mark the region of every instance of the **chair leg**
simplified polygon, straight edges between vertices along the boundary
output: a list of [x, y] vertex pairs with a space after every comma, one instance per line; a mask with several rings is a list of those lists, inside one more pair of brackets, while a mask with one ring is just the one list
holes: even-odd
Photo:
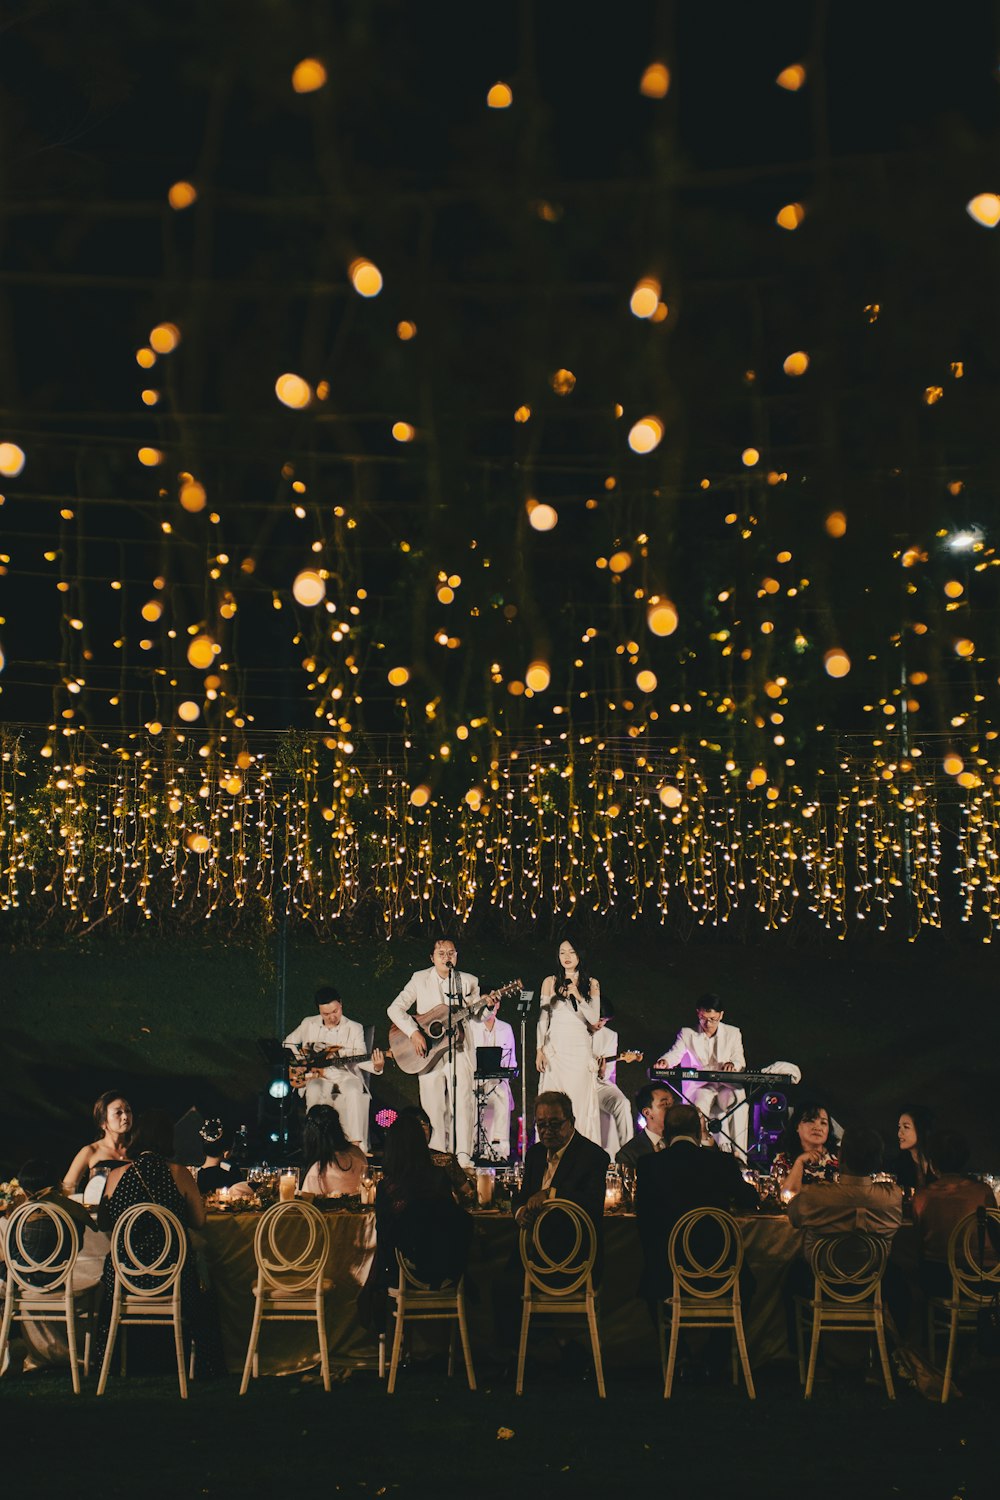
[[196, 1346], [195, 1339], [192, 1337], [190, 1341], [188, 1360], [188, 1379], [193, 1381], [195, 1374]]
[[404, 1307], [402, 1297], [394, 1304], [395, 1324], [387, 1387], [387, 1394], [394, 1394], [396, 1379], [402, 1346], [404, 1323]]
[[127, 1372], [127, 1356], [128, 1334], [127, 1327], [122, 1325], [121, 1332], [121, 1338], [119, 1356], [119, 1373], [121, 1377], [125, 1377]]
[[262, 1312], [262, 1301], [259, 1294], [255, 1299], [255, 1305], [252, 1325], [239, 1393], [240, 1397], [246, 1393], [252, 1373], [256, 1376], [256, 1353], [259, 1337]]
[[8, 1280], [6, 1291], [3, 1301], [3, 1316], [0, 1325], [0, 1371], [2, 1371], [9, 1340], [11, 1324], [13, 1320], [15, 1296], [15, 1291], [12, 1282]]
[[875, 1330], [884, 1380], [888, 1397], [891, 1401], [895, 1399], [895, 1394], [889, 1361], [886, 1342], [883, 1316], [880, 1308], [876, 1308], [875, 1317]]
[[79, 1395], [81, 1391], [77, 1346], [77, 1335], [74, 1303], [73, 1305], [72, 1287], [67, 1287], [66, 1310], [67, 1339], [70, 1362], [72, 1383], [74, 1394]]
[[589, 1329], [599, 1398], [604, 1399], [606, 1395], [599, 1334], [593, 1295], [587, 1297], [587, 1318]]
[[676, 1364], [680, 1330], [680, 1321], [679, 1312], [672, 1308], [668, 1357], [664, 1388], [664, 1400], [671, 1397]]
[[659, 1302], [657, 1306], [657, 1329], [660, 1355], [661, 1371], [661, 1377], [666, 1384], [667, 1364], [667, 1351], [666, 1324], [663, 1303]]
[[793, 1301], [793, 1310], [795, 1326], [798, 1367], [800, 1385], [805, 1385], [806, 1377], [806, 1363], [804, 1329], [804, 1311], [797, 1301]]
[[188, 1394], [186, 1364], [183, 1333], [179, 1306], [175, 1305], [172, 1319], [177, 1367], [179, 1388], [181, 1399], [187, 1399]]
[[384, 1331], [379, 1334], [378, 1341], [378, 1379], [381, 1381], [385, 1379], [386, 1373], [386, 1336]]
[[752, 1400], [756, 1400], [756, 1393], [748, 1353], [742, 1316], [741, 1307], [737, 1304], [734, 1309], [735, 1343], [738, 1352], [748, 1396]]
[[821, 1315], [818, 1305], [814, 1309], [807, 1375], [804, 1395], [806, 1400], [811, 1398], [815, 1377], [819, 1346], [821, 1326]]
[[447, 1368], [446, 1372], [449, 1379], [453, 1376], [454, 1370], [454, 1358], [456, 1338], [456, 1327], [455, 1323], [451, 1323], [450, 1327]]
[[460, 1291], [457, 1302], [458, 1323], [469, 1389], [473, 1391], [477, 1390], [476, 1379], [472, 1360], [471, 1347], [466, 1318], [464, 1299], [464, 1294]]
[[113, 1304], [108, 1334], [96, 1393], [98, 1397], [104, 1394], [114, 1350], [115, 1341], [119, 1331], [120, 1311], [120, 1305], [116, 1295]]
[[92, 1349], [92, 1331], [96, 1320], [97, 1308], [96, 1288], [91, 1288], [86, 1297], [84, 1307], [85, 1327], [83, 1361], [83, 1375], [85, 1379], [89, 1379]]
[[947, 1403], [950, 1394], [959, 1318], [959, 1309], [957, 1303], [952, 1308], [951, 1312], [946, 1364], [941, 1399], [942, 1404]]
[[519, 1396], [523, 1393], [524, 1377], [524, 1372], [531, 1308], [530, 1296], [525, 1292], [522, 1300], [523, 1304], [517, 1367], [515, 1394]]
[[318, 1295], [317, 1318], [317, 1326], [321, 1367], [324, 1389], [328, 1394], [331, 1389], [331, 1381], [325, 1307], [321, 1291]]

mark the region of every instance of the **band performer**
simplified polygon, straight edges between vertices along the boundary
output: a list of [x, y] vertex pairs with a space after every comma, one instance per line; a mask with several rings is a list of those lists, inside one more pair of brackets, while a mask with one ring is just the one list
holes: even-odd
[[[375, 1047], [369, 1060], [311, 1068], [297, 1093], [304, 1099], [307, 1112], [316, 1105], [333, 1105], [337, 1110], [345, 1136], [367, 1153], [369, 1147], [369, 1121], [370, 1087], [367, 1075], [383, 1073], [385, 1054]], [[317, 1015], [306, 1016], [284, 1040], [285, 1047], [326, 1049], [345, 1058], [363, 1056], [367, 1050], [364, 1030], [361, 1023], [344, 1018], [342, 1000], [336, 987], [325, 985], [316, 990]]]
[[539, 1093], [562, 1092], [571, 1098], [576, 1132], [598, 1145], [602, 1142], [597, 1087], [597, 1063], [594, 1055], [593, 1032], [600, 1019], [600, 985], [588, 972], [584, 958], [567, 939], [559, 944], [557, 972], [543, 980], [540, 996], [540, 1010], [536, 1035], [536, 1064], [539, 1074]]
[[[431, 1150], [453, 1151], [463, 1165], [471, 1162], [474, 1137], [475, 1109], [473, 1089], [474, 1051], [468, 1033], [468, 1022], [463, 1014], [456, 1021], [455, 1096], [452, 1100], [452, 1064], [446, 1047], [427, 1070], [419, 1075], [420, 1102], [432, 1122]], [[477, 976], [459, 972], [457, 947], [452, 937], [442, 936], [435, 942], [431, 953], [432, 967], [415, 972], [388, 1008], [389, 1019], [410, 1039], [416, 1052], [422, 1057], [427, 1054], [427, 1042], [414, 1016], [424, 1014], [439, 1006], [448, 1004], [449, 991], [453, 989], [462, 1007], [475, 1006], [480, 996]]]

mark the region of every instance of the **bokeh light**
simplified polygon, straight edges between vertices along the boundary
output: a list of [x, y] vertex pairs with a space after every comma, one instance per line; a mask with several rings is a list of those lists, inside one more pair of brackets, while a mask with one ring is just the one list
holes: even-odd
[[294, 373], [284, 373], [277, 378], [275, 385], [275, 392], [280, 402], [289, 408], [300, 409], [307, 407], [310, 403], [313, 395], [312, 388], [306, 380]]
[[501, 110], [510, 107], [513, 101], [513, 91], [508, 84], [498, 81], [489, 88], [486, 98], [487, 106], [492, 109]]
[[664, 430], [662, 421], [657, 416], [645, 416], [633, 425], [628, 436], [629, 447], [638, 454], [646, 454], [654, 451], [662, 439]]
[[369, 299], [378, 295], [383, 287], [383, 277], [378, 267], [371, 261], [363, 257], [357, 257], [349, 264], [348, 273], [355, 291], [361, 296]]
[[319, 573], [311, 569], [304, 569], [298, 573], [293, 582], [292, 589], [293, 596], [300, 605], [311, 608], [320, 604], [326, 595], [326, 582]]
[[668, 67], [663, 62], [654, 62], [647, 66], [640, 79], [639, 90], [642, 95], [651, 99], [665, 99], [670, 87], [671, 77]]
[[182, 180], [176, 182], [169, 187], [167, 196], [169, 205], [174, 209], [180, 211], [193, 205], [197, 200], [198, 194], [193, 184], [187, 181]]
[[292, 88], [297, 94], [303, 94], [319, 91], [327, 82], [327, 71], [323, 63], [315, 58], [304, 58], [294, 68], [291, 76]]

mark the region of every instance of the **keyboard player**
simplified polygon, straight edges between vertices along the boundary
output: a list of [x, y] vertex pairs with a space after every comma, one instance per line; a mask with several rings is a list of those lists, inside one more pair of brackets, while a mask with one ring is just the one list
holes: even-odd
[[[696, 1002], [697, 1028], [682, 1027], [673, 1044], [655, 1064], [656, 1071], [674, 1067], [686, 1067], [709, 1071], [743, 1072], [746, 1066], [741, 1030], [723, 1022], [724, 1011], [716, 994], [705, 994]], [[741, 1159], [746, 1159], [748, 1130], [748, 1111], [743, 1090], [732, 1089], [721, 1083], [703, 1083], [690, 1079], [681, 1085], [685, 1102], [695, 1106], [711, 1122], [739, 1105], [725, 1120], [715, 1138], [722, 1149], [734, 1150]]]

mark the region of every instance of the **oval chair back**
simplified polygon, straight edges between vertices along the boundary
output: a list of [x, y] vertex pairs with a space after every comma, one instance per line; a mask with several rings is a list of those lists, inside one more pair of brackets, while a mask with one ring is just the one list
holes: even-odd
[[580, 1291], [591, 1277], [597, 1254], [596, 1230], [588, 1214], [573, 1201], [556, 1198], [545, 1203], [532, 1224], [522, 1229], [520, 1236], [520, 1254], [528, 1281], [546, 1296], [568, 1297]]
[[[980, 1259], [978, 1213], [974, 1212], [965, 1216], [954, 1228], [949, 1239], [948, 1262], [953, 1280], [953, 1296], [956, 1291], [963, 1300], [980, 1304], [993, 1298], [1000, 1287], [1000, 1258], [995, 1251], [991, 1254], [991, 1243], [987, 1233], [982, 1263]], [[992, 1221], [994, 1236], [1000, 1231], [1000, 1209], [985, 1209], [987, 1219]]]
[[139, 1203], [127, 1210], [115, 1224], [112, 1236], [111, 1259], [116, 1276], [127, 1296], [142, 1298], [163, 1297], [175, 1287], [186, 1261], [188, 1246], [185, 1229], [175, 1214], [164, 1206], [152, 1203]]
[[830, 1300], [847, 1305], [860, 1304], [873, 1299], [880, 1285], [888, 1259], [888, 1243], [881, 1238], [859, 1231], [845, 1231], [819, 1238], [812, 1249], [811, 1261], [818, 1292]]
[[[56, 1203], [29, 1201], [18, 1206], [8, 1218], [5, 1252], [8, 1275], [18, 1287], [29, 1294], [41, 1292], [52, 1294], [65, 1287], [71, 1279], [78, 1252], [77, 1227], [68, 1212]], [[49, 1221], [42, 1246], [38, 1245], [42, 1218]], [[36, 1249], [32, 1249], [31, 1240], [36, 1240]]]
[[254, 1237], [254, 1252], [260, 1284], [264, 1290], [286, 1296], [311, 1293], [322, 1280], [328, 1254], [328, 1232], [323, 1214], [308, 1202], [294, 1200], [273, 1205], [266, 1211], [257, 1224]]
[[698, 1300], [712, 1300], [730, 1294], [738, 1281], [743, 1262], [743, 1244], [739, 1228], [732, 1216], [719, 1208], [703, 1207], [686, 1212], [674, 1225], [668, 1243], [668, 1259], [673, 1273], [675, 1286], [683, 1296]]

